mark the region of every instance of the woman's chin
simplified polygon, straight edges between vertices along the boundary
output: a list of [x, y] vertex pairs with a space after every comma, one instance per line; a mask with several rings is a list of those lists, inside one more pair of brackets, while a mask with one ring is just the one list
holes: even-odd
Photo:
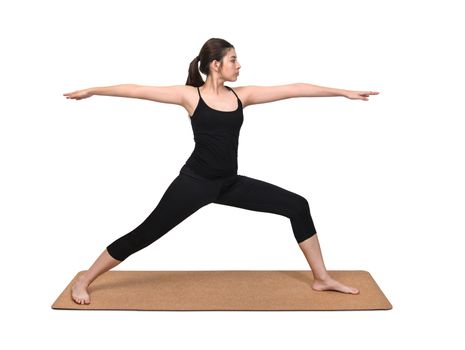
[[238, 75], [235, 75], [231, 77], [230, 80], [227, 81], [236, 81], [238, 79]]

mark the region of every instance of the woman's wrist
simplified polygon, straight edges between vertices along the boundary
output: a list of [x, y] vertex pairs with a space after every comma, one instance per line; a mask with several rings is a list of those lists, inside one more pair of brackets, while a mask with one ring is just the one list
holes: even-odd
[[342, 89], [341, 91], [340, 89], [341, 96], [346, 97], [348, 97], [350, 90], [346, 90]]

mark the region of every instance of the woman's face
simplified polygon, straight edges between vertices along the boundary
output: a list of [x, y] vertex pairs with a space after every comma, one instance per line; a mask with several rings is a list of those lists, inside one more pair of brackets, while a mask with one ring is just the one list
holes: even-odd
[[234, 49], [230, 49], [226, 55], [223, 59], [223, 63], [221, 71], [221, 73], [225, 81], [236, 81], [239, 74], [239, 70], [241, 67], [237, 59], [237, 55]]

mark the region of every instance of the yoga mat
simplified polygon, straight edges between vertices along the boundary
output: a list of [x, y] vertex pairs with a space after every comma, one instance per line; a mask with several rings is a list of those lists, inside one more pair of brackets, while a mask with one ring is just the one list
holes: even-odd
[[111, 270], [99, 276], [88, 288], [90, 295], [90, 304], [81, 305], [74, 302], [71, 297], [71, 288], [75, 281], [84, 271], [80, 271], [67, 286], [52, 305], [52, 309], [101, 310], [150, 310], [154, 311], [187, 310], [251, 310], [288, 310], [390, 310], [392, 306], [368, 271], [328, 271], [331, 276], [342, 283], [358, 288], [361, 292], [356, 295], [332, 291], [316, 291], [312, 289], [313, 275], [310, 270], [226, 270], [204, 271], [133, 271]]

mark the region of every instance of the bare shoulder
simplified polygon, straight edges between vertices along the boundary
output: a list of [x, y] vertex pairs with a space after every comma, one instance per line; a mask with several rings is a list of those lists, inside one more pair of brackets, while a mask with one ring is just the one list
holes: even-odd
[[235, 87], [234, 89], [241, 99], [243, 106], [256, 104], [267, 103], [289, 98], [298, 97], [301, 93], [300, 84], [294, 84], [290, 84], [271, 86], [265, 86], [251, 85]]
[[241, 100], [242, 106], [244, 108], [249, 105], [248, 98], [249, 93], [250, 91], [250, 87], [252, 86], [239, 86], [237, 87], [231, 87], [237, 95], [240, 100]]

